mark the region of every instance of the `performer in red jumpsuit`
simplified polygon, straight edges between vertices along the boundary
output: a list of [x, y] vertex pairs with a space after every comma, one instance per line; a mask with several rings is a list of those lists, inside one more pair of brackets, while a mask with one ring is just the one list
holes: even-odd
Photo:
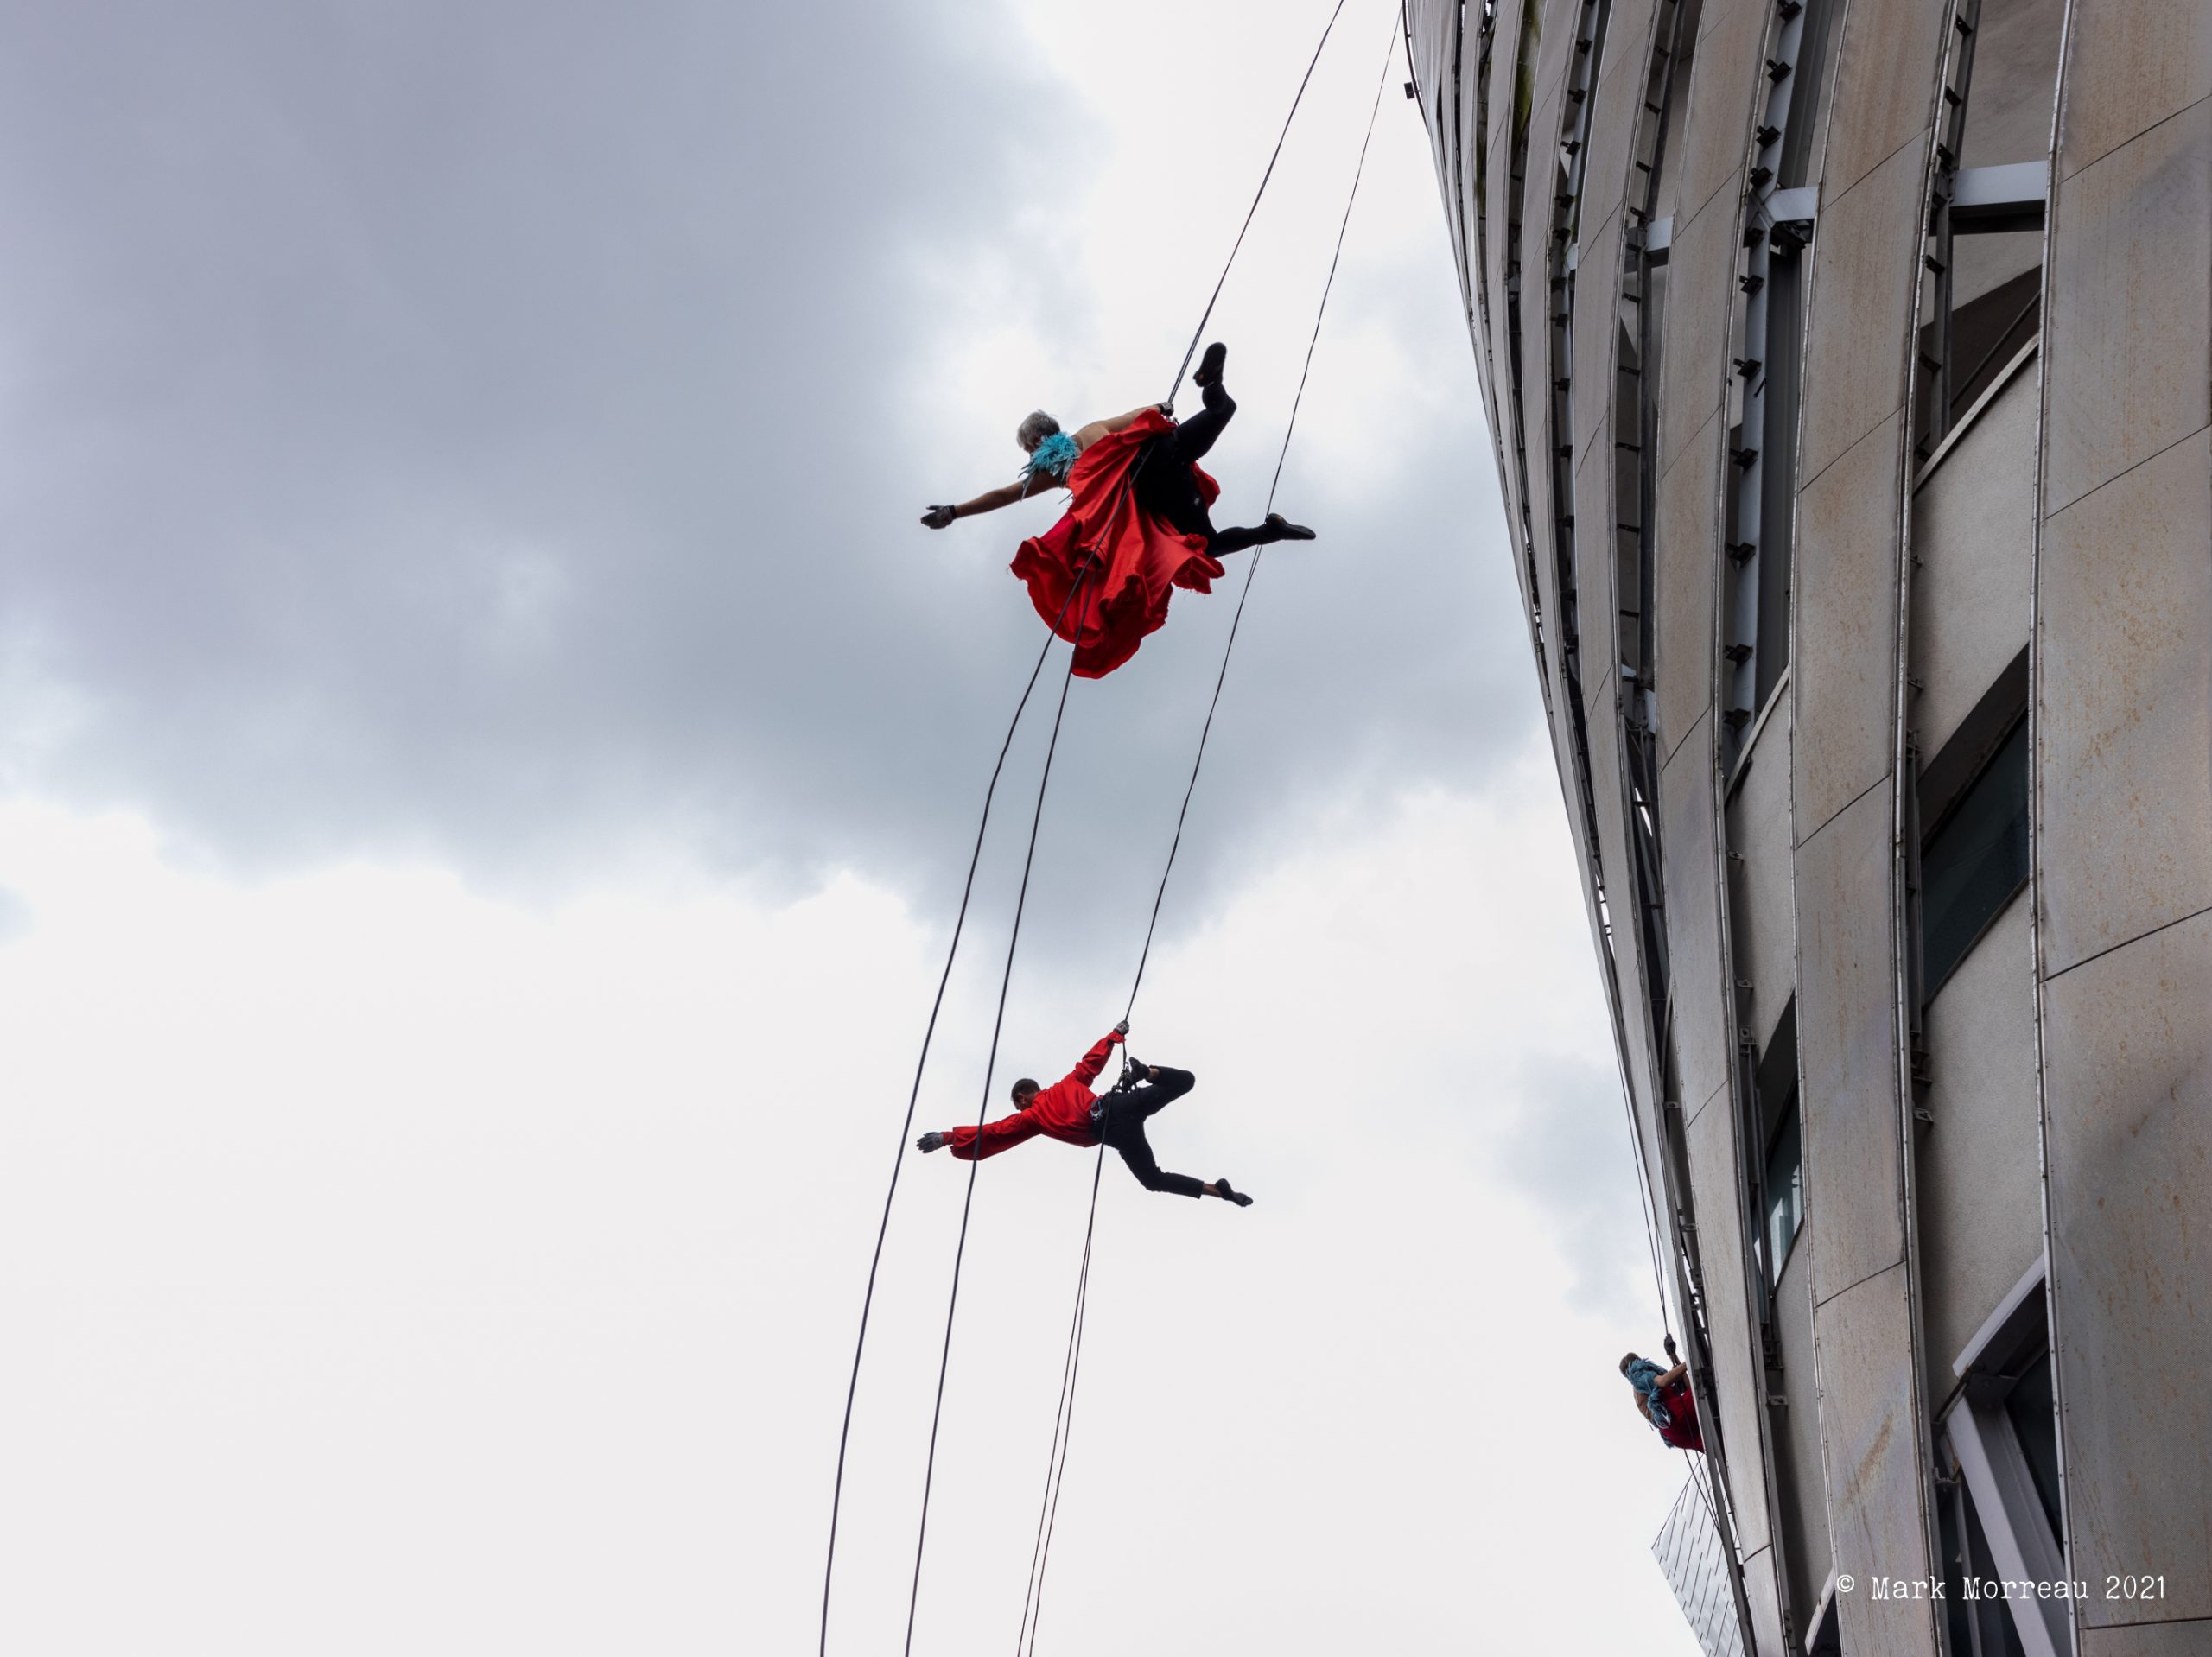
[[1221, 556], [1253, 546], [1314, 538], [1314, 532], [1271, 512], [1261, 526], [1215, 530], [1208, 511], [1220, 492], [1215, 480], [1197, 465], [1220, 435], [1237, 406], [1220, 383], [1226, 347], [1211, 344], [1192, 380], [1203, 390], [1204, 411], [1178, 425], [1164, 404], [1084, 425], [1071, 437], [1040, 409], [1021, 422], [1016, 439], [1031, 458], [1020, 479], [962, 504], [932, 506], [920, 520], [932, 530], [1018, 502], [1044, 486], [1064, 486], [1072, 495], [1066, 514], [1043, 536], [1024, 540], [1010, 568], [1027, 586], [1038, 613], [1077, 646], [1073, 671], [1080, 676], [1100, 677], [1130, 658], [1145, 636], [1165, 624], [1173, 587], [1205, 593], [1224, 571]]
[[1148, 1145], [1144, 1125], [1153, 1114], [1195, 1085], [1192, 1074], [1166, 1067], [1135, 1065], [1128, 1082], [1097, 1097], [1090, 1090], [1115, 1045], [1127, 1035], [1126, 1020], [1096, 1044], [1065, 1079], [1046, 1089], [1025, 1076], [1011, 1089], [1016, 1114], [985, 1124], [926, 1133], [917, 1140], [917, 1148], [926, 1154], [950, 1146], [956, 1158], [969, 1161], [988, 1157], [1041, 1134], [1084, 1148], [1104, 1144], [1115, 1149], [1145, 1189], [1197, 1197], [1212, 1196], [1247, 1207], [1253, 1198], [1233, 1189], [1225, 1177], [1208, 1183], [1161, 1170]]
[[1635, 1390], [1637, 1412], [1658, 1432], [1663, 1442], [1674, 1447], [1702, 1451], [1701, 1433], [1685, 1362], [1676, 1358], [1671, 1336], [1665, 1343], [1669, 1358], [1675, 1360], [1672, 1368], [1666, 1368], [1630, 1351], [1620, 1361], [1620, 1371]]

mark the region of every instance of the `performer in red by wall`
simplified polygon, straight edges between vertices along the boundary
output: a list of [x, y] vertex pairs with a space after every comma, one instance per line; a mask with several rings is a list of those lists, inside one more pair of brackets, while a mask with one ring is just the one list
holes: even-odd
[[915, 1143], [925, 1154], [950, 1146], [957, 1159], [987, 1158], [1041, 1134], [1084, 1148], [1103, 1143], [1115, 1149], [1147, 1190], [1198, 1197], [1211, 1195], [1247, 1207], [1253, 1198], [1233, 1189], [1226, 1178], [1207, 1182], [1160, 1170], [1147, 1142], [1144, 1123], [1167, 1103], [1188, 1092], [1196, 1081], [1191, 1073], [1164, 1067], [1134, 1064], [1123, 1084], [1098, 1097], [1090, 1090], [1115, 1045], [1124, 1040], [1128, 1029], [1126, 1019], [1095, 1044], [1066, 1077], [1047, 1089], [1025, 1076], [1011, 1089], [1016, 1114], [982, 1125], [925, 1133]]
[[1669, 1445], [1702, 1452], [1701, 1436], [1685, 1362], [1678, 1360], [1671, 1336], [1664, 1341], [1669, 1357], [1675, 1360], [1672, 1368], [1663, 1369], [1656, 1363], [1630, 1352], [1621, 1360], [1620, 1371], [1635, 1390], [1637, 1409]]
[[1014, 504], [1046, 486], [1065, 486], [1072, 497], [1065, 515], [1044, 535], [1024, 540], [1010, 568], [1026, 582], [1039, 614], [1076, 645], [1074, 672], [1098, 678], [1129, 659], [1146, 635], [1163, 625], [1174, 586], [1205, 594], [1224, 570], [1220, 557], [1252, 546], [1314, 538], [1314, 532], [1271, 512], [1261, 526], [1215, 530], [1208, 511], [1220, 492], [1215, 480], [1197, 465], [1220, 435], [1236, 407], [1221, 383], [1226, 347], [1217, 342], [1209, 346], [1192, 380], [1203, 390], [1204, 411], [1179, 425], [1164, 404], [1085, 424], [1071, 436], [1040, 409], [1022, 421], [1016, 439], [1030, 457], [1020, 479], [961, 504], [931, 506], [920, 520], [931, 529]]

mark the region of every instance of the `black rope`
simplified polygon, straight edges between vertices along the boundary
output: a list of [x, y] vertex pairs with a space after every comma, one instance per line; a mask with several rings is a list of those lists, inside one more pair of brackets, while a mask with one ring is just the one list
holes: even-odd
[[1395, 19], [1354, 175], [1317, 314], [1268, 497], [1268, 510], [1271, 511], [1308, 377], [1357, 197], [1382, 99], [1397, 48], [1397, 33]]
[[[978, 1119], [977, 1135], [964, 1194], [933, 1408], [904, 1651], [911, 1654], [918, 1597], [935, 1459], [961, 1274], [976, 1179], [983, 1152], [982, 1133], [989, 1115], [989, 1101], [1006, 1006], [1044, 804], [1077, 653], [1071, 648], [1039, 787], [996, 1007]], [[1089, 578], [1087, 568], [1071, 587], [1070, 602]]]
[[826, 1656], [827, 1628], [844, 1473], [859, 1374], [889, 1221], [905, 1157], [906, 1133], [911, 1130], [922, 1079], [964, 926], [997, 786], [1014, 736], [1062, 620], [1083, 582], [1079, 580], [1070, 591], [1039, 655], [1008, 727], [989, 780], [953, 931], [918, 1059], [867, 1281], [854, 1359], [842, 1421], [827, 1552], [818, 1652]]
[[[1016, 729], [1053, 640], [1049, 635], [1018, 705], [991, 777], [952, 938], [931, 1009], [899, 1138], [899, 1143], [872, 1259], [842, 1425], [824, 1576], [824, 1586], [818, 1651], [826, 1657], [827, 1632], [837, 1531], [842, 1503], [842, 1489], [858, 1379], [880, 1261], [905, 1152], [906, 1135], [911, 1128], [918, 1101], [919, 1085], [962, 934], [996, 786]], [[1061, 1409], [1055, 1415], [1055, 1463], [1048, 1465], [1048, 1506], [1043, 1516], [1040, 1540], [1033, 1549], [1036, 1598], [1040, 1605], [1043, 1570], [1048, 1557], [1052, 1527], [1056, 1516], [1060, 1473], [1064, 1473], [1066, 1439], [1064, 1425], [1071, 1420], [1071, 1403], [1075, 1375], [1079, 1364], [1083, 1320], [1087, 1300], [1088, 1273], [1095, 1226], [1097, 1189], [1103, 1165], [1103, 1144], [1096, 1169], [1068, 1356], [1065, 1362]], [[1168, 398], [1170, 403], [1179, 390], [1275, 168], [1294, 118], [1344, 1], [1337, 0], [1296, 92], [1261, 181], [1175, 377]], [[977, 1164], [971, 1164], [956, 1257], [932, 1423], [906, 1634], [906, 1650], [911, 1651], [938, 1429], [953, 1323]], [[1179, 842], [1227, 667], [1260, 554], [1256, 549], [1235, 616], [1201, 736], [1198, 752], [1178, 818], [1175, 834], [1148, 922], [1146, 936], [1128, 1004], [1132, 1009], [1142, 978], [1166, 887]], [[983, 1114], [988, 1116], [988, 1095], [1014, 954], [1050, 769], [1065, 707], [1068, 682], [1065, 678], [1038, 797], [999, 1001], [984, 1089]], [[1052, 625], [1052, 634], [1057, 637], [1059, 622], [1088, 577], [1088, 571], [1075, 582]], [[1025, 1622], [1030, 1622], [1031, 1600], [1025, 1596]], [[1309, 371], [1314, 346], [1310, 341], [1305, 365]], [[1073, 677], [1076, 657], [1071, 651], [1067, 679]], [[1134, 473], [1124, 491], [1125, 497], [1134, 493]], [[1283, 458], [1279, 454], [1274, 479], [1279, 482]], [[1340, 225], [1337, 251], [1340, 256], [1344, 232]], [[1287, 427], [1283, 450], [1287, 454], [1291, 428]], [[1363, 168], [1368, 144], [1363, 140], [1360, 163]], [[1332, 284], [1336, 264], [1332, 257], [1329, 281]], [[1302, 374], [1298, 394], [1302, 397], [1306, 377]], [[1294, 427], [1298, 402], [1294, 399], [1291, 421]], [[1321, 307], [1325, 309], [1328, 291], [1325, 287]], [[1268, 497], [1271, 510], [1274, 486], [1272, 483]], [[1030, 1622], [1030, 1637], [1033, 1647], [1034, 1627]], [[1314, 338], [1318, 340], [1319, 320], [1318, 314]], [[1356, 172], [1353, 192], [1357, 193], [1358, 177]], [[1371, 113], [1369, 131], [1370, 138], [1374, 117]], [[1348, 223], [1351, 210], [1349, 201], [1345, 217]]]
[[[1065, 1463], [1071, 1431], [1072, 1409], [1079, 1369], [1097, 1200], [1105, 1146], [1103, 1137], [1095, 1158], [1094, 1178], [1071, 1326], [1069, 1355], [1064, 1364], [1064, 1382], [1060, 1405], [1056, 1412], [1054, 1461], [1048, 1460], [1047, 1510], [1040, 1514], [1040, 1541], [1033, 1546], [1033, 1585], [1023, 1607], [1030, 1651], [1033, 1654], [1060, 1490], [1064, 1489]], [[1148, 960], [1159, 917], [1204, 759], [1211, 728], [1217, 708], [1241, 620], [1264, 549], [1255, 547], [1231, 624], [1186, 789], [1178, 813], [1175, 829], [1148, 920], [1143, 945], [1124, 1015], [1125, 1022], [1132, 1013]], [[1268, 494], [1269, 511], [1288, 450], [1339, 263], [1382, 99], [1398, 41], [1397, 20], [1394, 15], [1382, 68], [1319, 303]], [[1115, 1094], [1109, 1093], [1105, 1108], [1109, 1114], [1116, 1107]], [[1018, 1635], [1016, 1657], [1020, 1657], [1021, 1645]]]
[[[1164, 896], [1176, 857], [1243, 615], [1265, 549], [1255, 547], [1233, 618], [1166, 860], [1155, 896], [1125, 1018], [1132, 1012], [1147, 965]], [[1330, 265], [1268, 497], [1267, 511], [1272, 512], [1274, 494], [1294, 432], [1296, 417], [1310, 371], [1361, 179], [1391, 59], [1395, 53], [1397, 33], [1394, 16], [1389, 50], [1383, 60], [1383, 80], [1378, 86]]]
[[1337, 17], [1343, 9], [1344, 0], [1338, 0], [1293, 100], [1259, 186], [1174, 378], [1167, 401], [1172, 403], [1188, 367], [1265, 192], [1297, 110]]

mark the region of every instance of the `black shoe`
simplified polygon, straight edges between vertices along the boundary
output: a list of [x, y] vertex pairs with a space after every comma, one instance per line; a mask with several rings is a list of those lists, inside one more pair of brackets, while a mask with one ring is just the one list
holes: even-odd
[[1317, 538], [1315, 531], [1310, 528], [1291, 523], [1278, 513], [1270, 512], [1265, 521], [1267, 527], [1273, 531], [1276, 540], [1310, 541]]
[[1241, 1207], [1249, 1207], [1254, 1200], [1250, 1196], [1236, 1191], [1225, 1178], [1217, 1178], [1214, 1183], [1218, 1195]]
[[1226, 356], [1226, 345], [1217, 341], [1208, 346], [1192, 378], [1194, 385], [1204, 388], [1217, 384], [1221, 380]]

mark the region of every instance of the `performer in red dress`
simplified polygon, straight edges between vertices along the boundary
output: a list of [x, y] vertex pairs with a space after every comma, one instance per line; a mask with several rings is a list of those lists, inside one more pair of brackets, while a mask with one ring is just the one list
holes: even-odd
[[1010, 568], [1027, 585], [1039, 614], [1076, 644], [1074, 670], [1079, 676], [1100, 677], [1130, 658], [1145, 636], [1165, 624], [1173, 587], [1205, 593], [1224, 572], [1223, 555], [1282, 540], [1312, 540], [1315, 533], [1271, 512], [1262, 525], [1216, 530], [1208, 513], [1220, 489], [1198, 465], [1236, 409], [1221, 382], [1226, 347], [1210, 345], [1192, 380], [1203, 391], [1204, 410], [1179, 425], [1164, 405], [1146, 407], [1065, 434], [1052, 416], [1035, 411], [1020, 424], [1016, 439], [1030, 457], [1021, 479], [961, 504], [933, 506], [920, 520], [932, 529], [1020, 501], [1046, 485], [1065, 486], [1073, 498], [1065, 516], [1043, 535], [1024, 540]]

